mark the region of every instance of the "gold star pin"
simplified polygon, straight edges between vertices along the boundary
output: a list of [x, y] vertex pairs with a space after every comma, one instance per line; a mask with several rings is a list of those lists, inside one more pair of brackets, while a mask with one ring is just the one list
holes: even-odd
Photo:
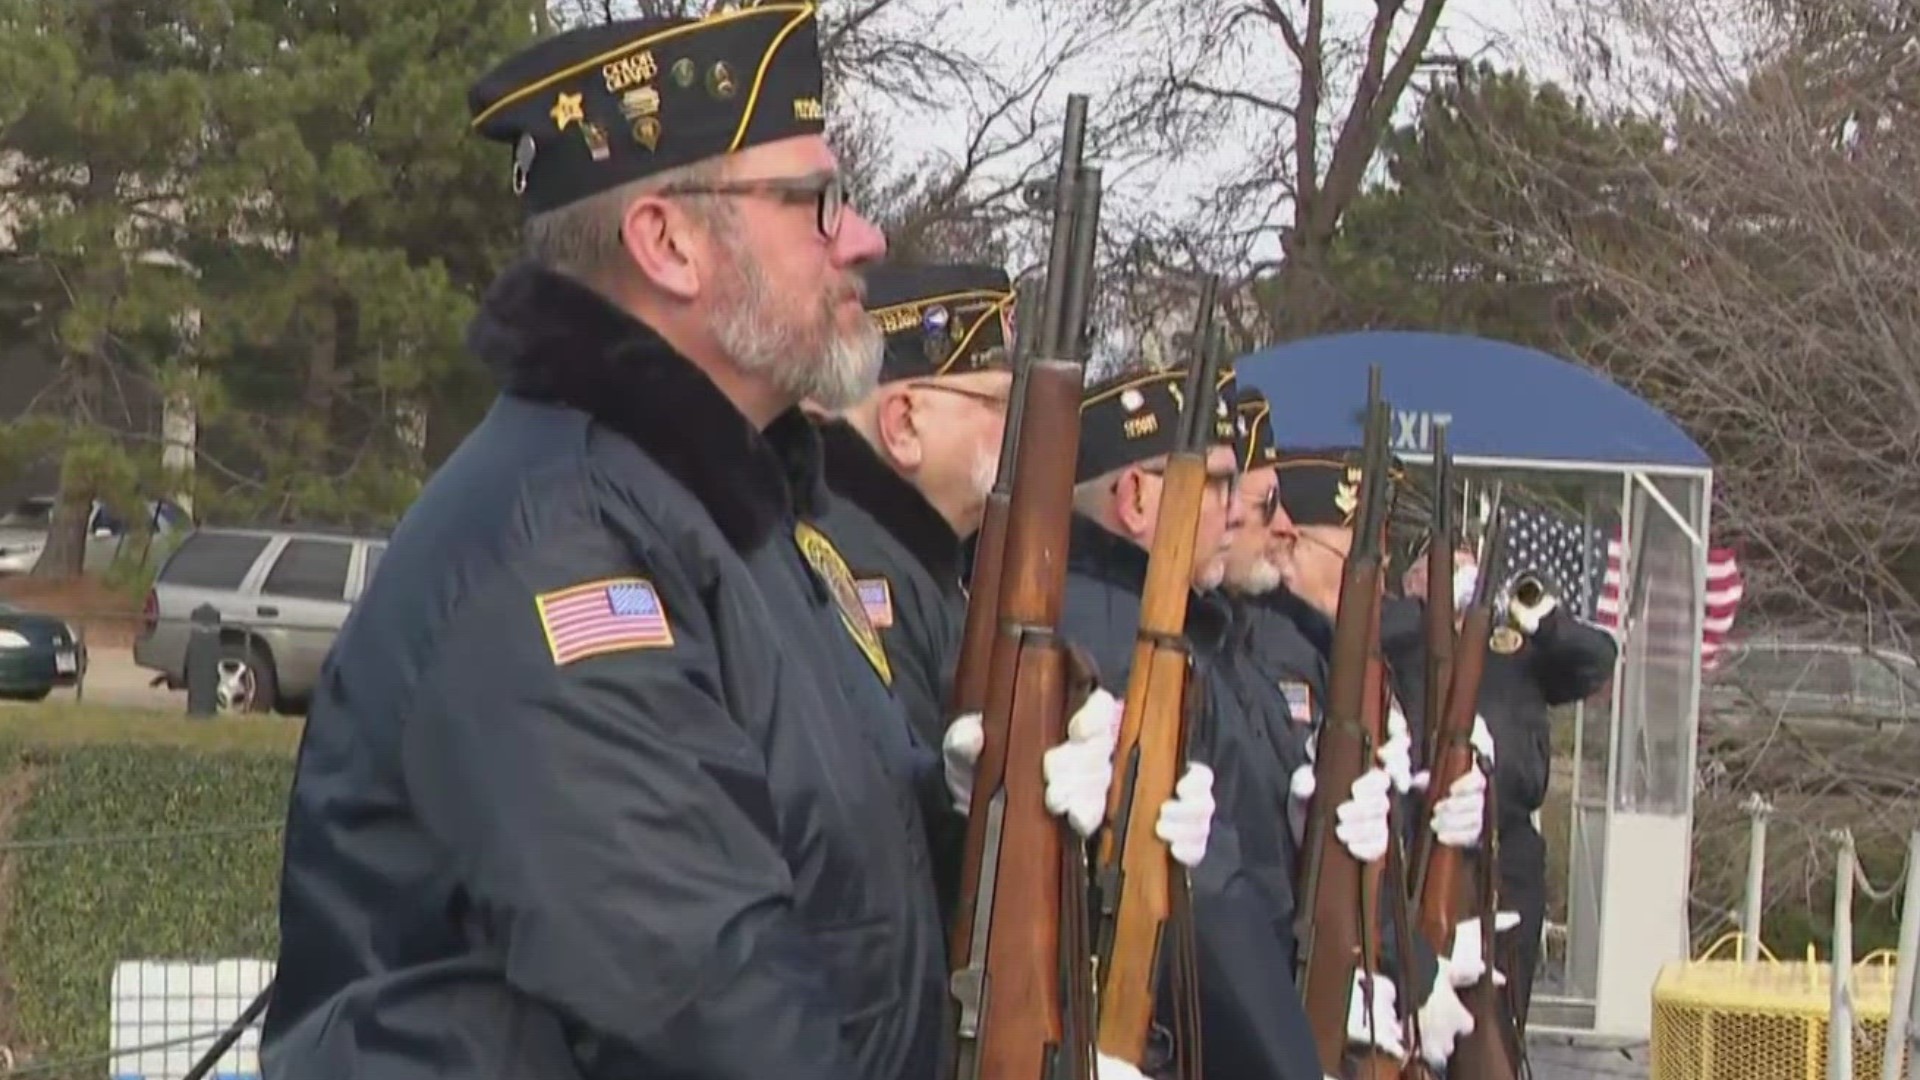
[[557, 96], [556, 101], [550, 112], [557, 128], [564, 131], [569, 123], [584, 121], [583, 95], [579, 93], [562, 93]]

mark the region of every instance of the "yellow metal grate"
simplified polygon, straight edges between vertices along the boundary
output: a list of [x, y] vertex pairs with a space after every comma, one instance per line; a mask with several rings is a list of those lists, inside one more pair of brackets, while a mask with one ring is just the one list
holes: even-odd
[[[1727, 943], [1741, 941], [1737, 934], [1721, 939], [1699, 959], [1666, 965], [1655, 983], [1650, 1047], [1651, 1080], [1825, 1080], [1830, 996], [1830, 965], [1813, 960], [1780, 962], [1763, 948], [1759, 962], [1750, 965], [1716, 956]], [[1878, 1077], [1895, 981], [1892, 953], [1881, 951], [1863, 958], [1853, 969], [1854, 1076]]]

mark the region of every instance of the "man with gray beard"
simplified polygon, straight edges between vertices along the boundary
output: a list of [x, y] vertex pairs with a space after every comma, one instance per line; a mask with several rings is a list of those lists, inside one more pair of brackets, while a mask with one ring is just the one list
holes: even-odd
[[[825, 501], [819, 438], [798, 401], [844, 409], [870, 392], [883, 344], [862, 304], [861, 270], [884, 256], [885, 238], [850, 205], [827, 138], [817, 25], [810, 5], [763, 5], [692, 18], [626, 20], [548, 36], [499, 64], [469, 91], [474, 130], [502, 146], [501, 174], [524, 211], [525, 257], [492, 283], [469, 329], [468, 346], [496, 375], [501, 395], [410, 507], [326, 662], [304, 731], [284, 833], [277, 977], [261, 1040], [262, 1073], [272, 1080], [631, 1080], [929, 1080], [940, 1072], [946, 996], [945, 940], [930, 872], [923, 795], [942, 775], [939, 754], [914, 739], [880, 677], [885, 665], [846, 563], [811, 522]], [[1105, 779], [1086, 769], [1087, 800], [1104, 807]]]
[[1235, 404], [1244, 427], [1244, 440], [1239, 448], [1243, 471], [1238, 495], [1243, 513], [1239, 526], [1230, 535], [1223, 586], [1234, 611], [1235, 647], [1264, 683], [1284, 698], [1284, 708], [1262, 711], [1279, 721], [1269, 725], [1275, 751], [1290, 770], [1305, 762], [1305, 739], [1317, 724], [1325, 695], [1332, 623], [1287, 591], [1283, 578], [1298, 535], [1281, 498], [1278, 449], [1273, 436], [1270, 403], [1258, 388], [1241, 387]]

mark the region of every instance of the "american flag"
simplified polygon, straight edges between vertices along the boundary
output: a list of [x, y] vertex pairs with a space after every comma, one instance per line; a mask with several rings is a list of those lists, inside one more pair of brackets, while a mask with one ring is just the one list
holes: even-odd
[[639, 578], [620, 578], [587, 583], [539, 595], [535, 600], [555, 663], [563, 665], [606, 653], [636, 649], [670, 647], [675, 640], [652, 582]]
[[[1508, 523], [1507, 550], [1509, 576], [1531, 571], [1543, 576], [1557, 591], [1570, 612], [1622, 637], [1622, 595], [1630, 578], [1620, 527], [1583, 526], [1546, 511], [1510, 507], [1505, 515]], [[1743, 581], [1734, 549], [1713, 546], [1708, 550], [1705, 608], [1701, 633], [1702, 667], [1713, 668], [1727, 644], [1743, 593]], [[1690, 621], [1689, 613], [1664, 611], [1658, 603], [1649, 603], [1647, 618], [1658, 620], [1664, 616]]]

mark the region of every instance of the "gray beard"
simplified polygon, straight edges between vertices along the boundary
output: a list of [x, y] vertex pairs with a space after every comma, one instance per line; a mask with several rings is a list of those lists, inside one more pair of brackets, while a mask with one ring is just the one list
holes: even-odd
[[1264, 595], [1277, 589], [1281, 583], [1281, 576], [1278, 568], [1266, 559], [1259, 559], [1228, 582], [1235, 591], [1252, 596]]
[[801, 321], [777, 319], [775, 298], [756, 259], [730, 234], [721, 238], [731, 262], [721, 278], [720, 296], [708, 329], [732, 361], [744, 372], [765, 378], [784, 394], [797, 401], [810, 399], [823, 409], [838, 412], [863, 399], [877, 385], [885, 341], [873, 322], [863, 319], [857, 329], [842, 334], [837, 327], [834, 296], [823, 299], [819, 315], [826, 341], [814, 342]]

